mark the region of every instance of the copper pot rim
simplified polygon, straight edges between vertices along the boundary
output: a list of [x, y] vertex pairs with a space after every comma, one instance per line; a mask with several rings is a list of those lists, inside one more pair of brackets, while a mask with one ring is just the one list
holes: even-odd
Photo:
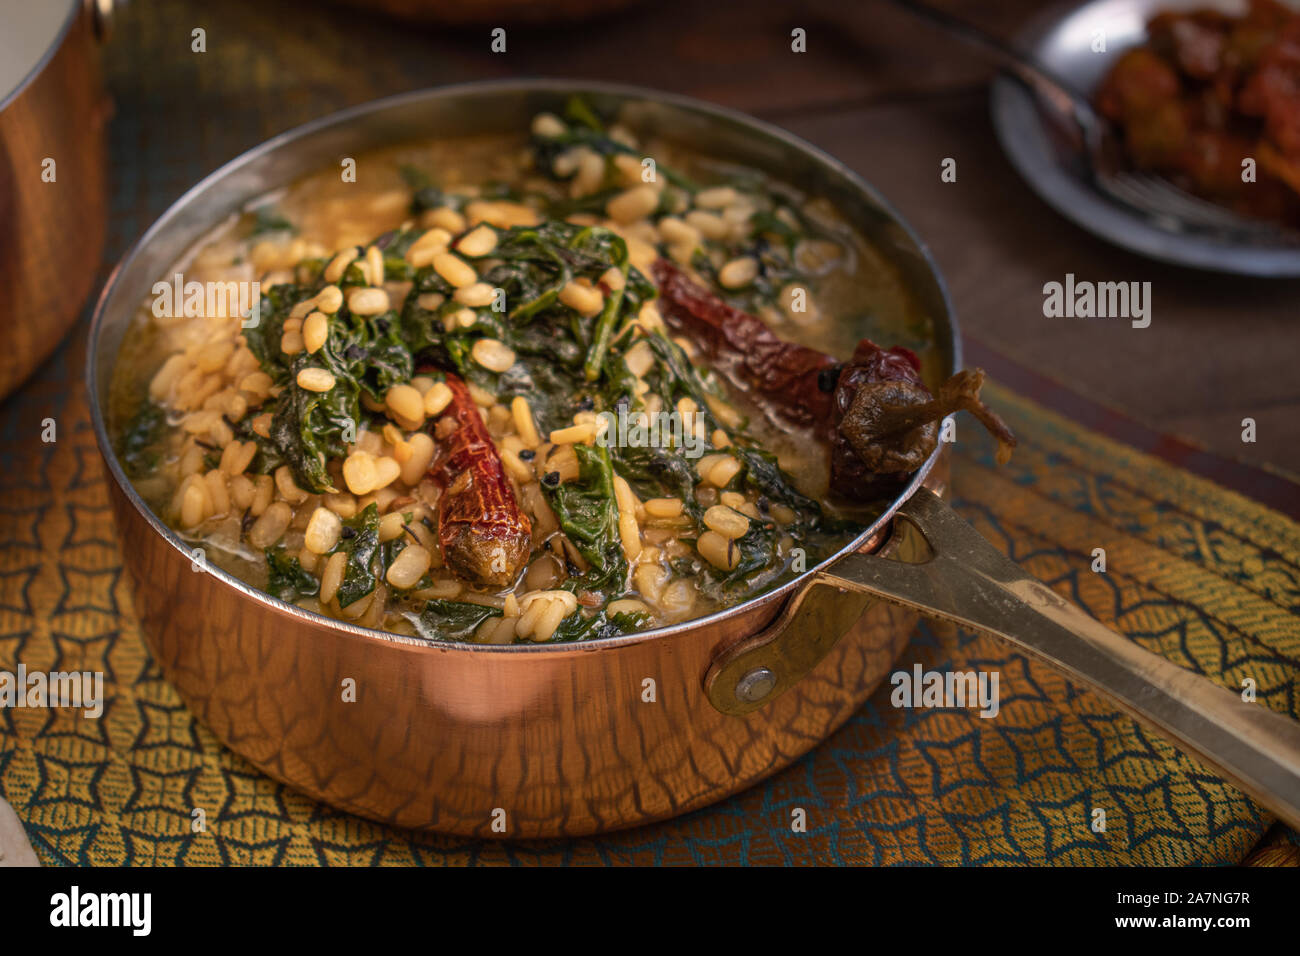
[[[638, 86], [597, 81], [547, 78], [482, 80], [427, 88], [381, 98], [340, 110], [282, 132], [226, 162], [185, 191], [139, 237], [113, 269], [95, 303], [88, 335], [85, 384], [96, 442], [109, 474], [132, 509], [185, 560], [192, 561], [192, 549], [147, 506], [123, 471], [107, 431], [96, 360], [110, 304], [127, 269], [172, 219], [179, 217], [197, 197], [217, 187], [232, 174], [271, 152], [288, 148], [303, 139], [367, 115], [419, 101], [496, 92], [536, 92], [564, 95], [588, 93], [656, 102], [742, 126], [757, 137], [774, 139], [796, 150], [841, 179], [888, 217], [912, 244], [934, 282], [944, 308], [952, 370], [962, 368], [962, 339], [947, 284], [927, 244], [884, 196], [844, 163], [793, 133], [742, 112], [683, 95]], [[210, 563], [203, 569], [230, 589], [233, 600], [248, 599], [271, 613], [292, 615], [305, 623], [391, 648], [431, 653], [466, 652], [483, 655], [594, 653], [676, 637], [736, 618], [761, 605], [780, 604], [848, 553], [877, 549], [886, 539], [889, 525], [898, 508], [922, 487], [945, 450], [941, 442], [904, 488], [867, 528], [841, 549], [781, 586], [709, 615], [642, 632], [587, 642], [493, 645], [464, 642], [433, 642], [355, 625], [282, 601]]]

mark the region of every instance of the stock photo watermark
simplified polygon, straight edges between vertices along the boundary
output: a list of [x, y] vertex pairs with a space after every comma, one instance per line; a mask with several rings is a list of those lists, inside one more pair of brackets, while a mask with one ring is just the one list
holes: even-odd
[[631, 448], [681, 448], [686, 458], [701, 458], [707, 443], [703, 435], [703, 416], [697, 412], [660, 411], [656, 413], [640, 412], [629, 412], [626, 406], [620, 406], [617, 412], [605, 411], [598, 414], [596, 442], [602, 447]]
[[0, 669], [0, 708], [62, 708], [81, 709], [85, 717], [95, 719], [101, 716], [104, 708], [102, 672], [81, 671], [63, 672], [28, 671], [25, 664], [19, 663], [15, 672]]
[[150, 936], [152, 925], [152, 894], [147, 892], [116, 893], [102, 892], [83, 892], [78, 885], [72, 885], [68, 893], [56, 893], [50, 898], [51, 910], [49, 920], [51, 926], [62, 928], [88, 927], [93, 928], [130, 928], [134, 937]]
[[176, 272], [170, 282], [160, 280], [151, 287], [154, 298], [151, 306], [152, 314], [157, 318], [210, 318], [234, 316], [242, 316], [241, 328], [257, 328], [260, 322], [261, 286], [260, 281], [186, 281], [182, 273]]
[[952, 671], [946, 672], [928, 671], [918, 662], [909, 670], [895, 671], [889, 679], [894, 688], [890, 697], [891, 704], [897, 708], [953, 709], [977, 708], [980, 718], [995, 718], [1000, 710], [999, 682], [1001, 673], [994, 671]]
[[1048, 318], [1113, 318], [1130, 319], [1132, 328], [1147, 328], [1151, 323], [1151, 281], [1123, 281], [1094, 282], [1087, 280], [1076, 280], [1074, 273], [1067, 273], [1064, 282], [1050, 281], [1043, 285], [1043, 315]]

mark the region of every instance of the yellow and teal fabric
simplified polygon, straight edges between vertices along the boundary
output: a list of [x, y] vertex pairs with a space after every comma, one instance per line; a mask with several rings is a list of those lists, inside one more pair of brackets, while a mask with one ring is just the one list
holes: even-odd
[[[4, 405], [7, 466], [0, 473], [0, 670], [100, 670], [105, 674], [106, 710], [98, 720], [69, 709], [0, 708], [0, 793], [19, 813], [39, 857], [48, 864], [104, 865], [573, 863], [924, 864], [1223, 864], [1244, 860], [1273, 822], [1249, 800], [1093, 693], [989, 637], [923, 624], [898, 662], [902, 669], [999, 671], [1002, 709], [996, 719], [981, 719], [973, 710], [895, 709], [886, 686], [836, 734], [785, 772], [723, 803], [649, 828], [574, 841], [495, 843], [399, 831], [336, 812], [276, 783], [224, 748], [187, 710], [151, 660], [134, 619], [79, 376], [53, 384], [41, 379]], [[984, 535], [1053, 587], [1143, 646], [1231, 687], [1253, 677], [1261, 704], [1296, 716], [1300, 669], [1300, 532], [1292, 521], [1229, 492], [1076, 427], [1017, 396], [992, 387], [988, 395], [1022, 439], [1011, 465], [995, 466], [987, 443], [958, 444], [954, 468], [956, 506]], [[49, 414], [60, 423], [57, 442], [43, 443], [37, 423]], [[791, 810], [807, 810], [807, 832], [791, 832]], [[193, 807], [209, 808], [204, 832], [191, 828]], [[1090, 570], [1096, 547], [1107, 552], [1107, 573]], [[1095, 809], [1105, 810], [1105, 832], [1091, 828]], [[75, 346], [67, 359], [71, 371], [81, 361]]]

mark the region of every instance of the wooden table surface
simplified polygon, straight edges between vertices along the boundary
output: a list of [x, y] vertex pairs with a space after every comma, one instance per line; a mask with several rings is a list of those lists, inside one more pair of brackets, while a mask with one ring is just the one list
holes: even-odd
[[[883, 191], [930, 245], [948, 280], [972, 363], [985, 364], [995, 377], [1136, 442], [1296, 514], [1300, 495], [1278, 472], [1300, 475], [1300, 377], [1293, 369], [1300, 345], [1296, 311], [1300, 283], [1227, 278], [1161, 265], [1112, 247], [1060, 218], [1022, 183], [996, 144], [988, 113], [989, 63], [955, 40], [878, 0], [709, 2], [659, 0], [592, 23], [531, 29], [507, 23], [507, 53], [490, 52], [489, 26], [461, 29], [414, 26], [335, 4], [231, 0], [216, 7], [192, 3], [194, 25], [209, 29], [207, 60], [194, 57], [194, 90], [180, 90], [205, 117], [205, 153], [213, 166], [285, 127], [374, 96], [458, 80], [537, 75], [608, 79], [684, 93], [745, 111], [785, 127], [845, 161]], [[1132, 329], [1127, 322], [1044, 318], [1042, 286], [1071, 272], [1083, 280], [1152, 282], [1153, 315], [1150, 328]], [[221, 70], [222, 51], [232, 37], [277, 68], [270, 95], [282, 97], [284, 122], [248, 127], [231, 121], [249, 94], [249, 77]], [[139, 45], [125, 42], [109, 48], [110, 78], [122, 112], [138, 111], [159, 95], [129, 56]], [[949, 2], [945, 6], [1007, 35], [1043, 7], [1031, 0]], [[300, 36], [329, 38], [344, 30], [355, 56], [309, 56], [276, 38], [287, 23]], [[145, 3], [128, 6], [122, 29], [146, 29], [151, 15]], [[791, 52], [790, 35], [795, 26], [807, 31], [807, 53]], [[957, 159], [957, 183], [940, 182], [940, 162]], [[1257, 420], [1257, 443], [1243, 444], [1241, 421]], [[174, 41], [184, 57], [188, 37], [178, 33]]]

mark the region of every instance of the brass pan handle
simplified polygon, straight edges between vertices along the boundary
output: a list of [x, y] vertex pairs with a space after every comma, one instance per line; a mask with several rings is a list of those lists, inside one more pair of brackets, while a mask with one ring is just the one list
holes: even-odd
[[[1008, 560], [934, 494], [922, 488], [897, 510], [896, 531], [906, 542], [897, 559], [871, 554], [851, 553], [817, 576], [812, 586], [884, 600], [965, 627], [992, 633], [1106, 695], [1129, 714], [1152, 727], [1185, 752], [1209, 766], [1292, 827], [1300, 827], [1300, 723], [1266, 708], [1140, 647], [1101, 624]], [[729, 697], [746, 698], [744, 677], [746, 649], [772, 646], [816, 646], [837, 640], [844, 628], [827, 637], [825, 629], [809, 632], [795, 607], [789, 608], [772, 626], [716, 662], [705, 681], [716, 707], [723, 687]], [[815, 660], [790, 680], [778, 674], [772, 691], [779, 692], [816, 664]], [[928, 548], [917, 555], [917, 532]], [[770, 692], [755, 707], [776, 695]]]

